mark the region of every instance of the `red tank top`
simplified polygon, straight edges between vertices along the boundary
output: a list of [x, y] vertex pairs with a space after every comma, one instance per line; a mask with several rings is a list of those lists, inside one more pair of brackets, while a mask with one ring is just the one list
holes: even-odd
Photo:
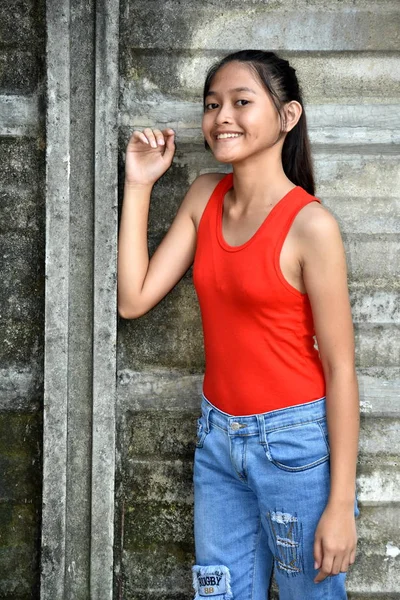
[[325, 380], [319, 353], [315, 346], [313, 318], [308, 296], [297, 290], [284, 278], [279, 265], [280, 250], [296, 214], [307, 204], [319, 200], [298, 186], [289, 191], [272, 209], [254, 235], [244, 245], [229, 246], [223, 238], [222, 229], [223, 202], [226, 192], [233, 187], [233, 174], [229, 173], [218, 183], [205, 208], [198, 227], [197, 244], [193, 269], [193, 280], [200, 307], [203, 327], [206, 365], [203, 389], [205, 397], [220, 410], [235, 416], [261, 413], [319, 399], [325, 395]]

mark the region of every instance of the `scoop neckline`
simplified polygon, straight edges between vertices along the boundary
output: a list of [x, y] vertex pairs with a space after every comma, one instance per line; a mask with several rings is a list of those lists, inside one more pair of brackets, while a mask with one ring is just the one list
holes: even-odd
[[237, 246], [232, 246], [225, 241], [222, 228], [223, 206], [225, 196], [228, 191], [233, 188], [233, 173], [229, 173], [227, 176], [226, 183], [222, 189], [218, 200], [217, 223], [216, 222], [217, 230], [217, 237], [221, 247], [228, 251], [233, 252], [239, 251], [245, 248], [253, 242], [259, 235], [269, 221], [270, 215], [275, 212], [275, 209], [291, 194], [301, 186], [297, 185], [290, 190], [275, 204], [254, 233], [246, 242]]

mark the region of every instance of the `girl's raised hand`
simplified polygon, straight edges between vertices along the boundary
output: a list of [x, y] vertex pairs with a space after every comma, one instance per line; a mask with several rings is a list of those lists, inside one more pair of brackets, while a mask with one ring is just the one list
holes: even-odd
[[142, 131], [135, 130], [132, 134], [129, 140], [126, 151], [125, 170], [125, 183], [132, 185], [152, 185], [165, 173], [172, 163], [175, 150], [174, 138], [175, 132], [171, 129], [162, 130], [147, 128]]

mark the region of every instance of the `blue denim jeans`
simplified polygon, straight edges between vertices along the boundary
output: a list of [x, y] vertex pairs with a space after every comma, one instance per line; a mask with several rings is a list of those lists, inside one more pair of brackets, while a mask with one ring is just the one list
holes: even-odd
[[[334, 575], [317, 584], [313, 580], [318, 571], [314, 569], [313, 545], [315, 531], [328, 500], [330, 485], [330, 455], [325, 406], [325, 397], [311, 402], [252, 416], [232, 416], [218, 410], [203, 395], [202, 414], [198, 423], [194, 468], [195, 520], [195, 540], [196, 564], [193, 568], [193, 582], [196, 600], [211, 597], [215, 600], [266, 600], [273, 568], [278, 586], [280, 600], [343, 600], [347, 598], [345, 587], [346, 572]], [[354, 515], [358, 517], [359, 511], [355, 492]]]

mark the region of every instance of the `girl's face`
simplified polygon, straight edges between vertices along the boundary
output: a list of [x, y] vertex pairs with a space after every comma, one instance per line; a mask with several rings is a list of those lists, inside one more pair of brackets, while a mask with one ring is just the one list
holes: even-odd
[[234, 163], [264, 152], [276, 144], [280, 136], [281, 124], [278, 112], [270, 96], [255, 74], [244, 64], [236, 61], [228, 63], [218, 70], [212, 80], [208, 95], [205, 100], [205, 111], [203, 116], [202, 127], [203, 134], [217, 160], [224, 163]]

